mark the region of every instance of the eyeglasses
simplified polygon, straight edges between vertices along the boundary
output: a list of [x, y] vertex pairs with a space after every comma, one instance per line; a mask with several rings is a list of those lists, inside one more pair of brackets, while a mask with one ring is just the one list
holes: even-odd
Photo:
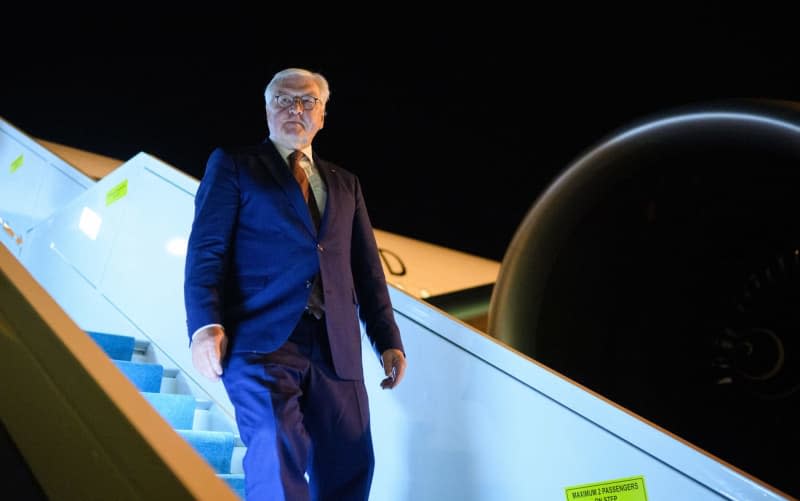
[[273, 96], [279, 108], [286, 108], [290, 106], [295, 106], [298, 101], [301, 103], [304, 110], [312, 110], [320, 99], [313, 96], [292, 96], [280, 94]]

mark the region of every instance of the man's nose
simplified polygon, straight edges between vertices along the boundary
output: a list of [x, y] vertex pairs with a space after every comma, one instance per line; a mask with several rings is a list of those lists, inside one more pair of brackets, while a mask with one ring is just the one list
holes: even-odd
[[289, 112], [296, 114], [302, 114], [304, 110], [302, 100], [299, 98], [295, 98], [289, 108]]

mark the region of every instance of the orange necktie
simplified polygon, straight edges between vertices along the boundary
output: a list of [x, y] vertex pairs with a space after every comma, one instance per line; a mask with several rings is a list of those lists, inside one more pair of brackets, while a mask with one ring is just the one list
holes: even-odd
[[289, 159], [293, 176], [299, 184], [302, 193], [311, 214], [314, 223], [318, 230], [320, 221], [320, 213], [315, 198], [311, 189], [306, 171], [302, 168], [301, 161], [306, 157], [300, 150], [295, 150], [289, 155]]
[[[305, 156], [300, 150], [294, 150], [289, 157], [293, 177], [297, 180], [304, 198], [311, 214], [312, 219], [317, 229], [319, 229], [320, 219], [320, 215], [318, 207], [306, 173], [301, 165], [301, 161]], [[317, 274], [314, 279], [312, 289], [306, 309], [319, 320], [322, 316], [324, 311], [321, 275]]]

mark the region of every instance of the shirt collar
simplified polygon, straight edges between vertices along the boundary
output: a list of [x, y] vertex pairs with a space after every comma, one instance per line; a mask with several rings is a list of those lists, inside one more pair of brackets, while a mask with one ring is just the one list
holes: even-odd
[[[283, 159], [288, 163], [288, 156], [295, 150], [286, 148], [283, 146], [278, 144], [273, 141], [273, 143]], [[304, 153], [313, 166], [313, 154], [311, 145], [310, 145], [300, 150]]]

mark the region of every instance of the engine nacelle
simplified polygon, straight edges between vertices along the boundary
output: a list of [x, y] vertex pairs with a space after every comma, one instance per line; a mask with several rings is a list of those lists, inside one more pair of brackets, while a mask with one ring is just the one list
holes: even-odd
[[489, 310], [489, 333], [535, 359], [727, 461], [793, 495], [800, 495], [800, 484], [792, 466], [777, 458], [794, 457], [800, 438], [797, 430], [800, 396], [800, 104], [770, 101], [748, 101], [686, 108], [636, 124], [609, 137], [570, 165], [537, 200], [519, 227], [504, 258]]

